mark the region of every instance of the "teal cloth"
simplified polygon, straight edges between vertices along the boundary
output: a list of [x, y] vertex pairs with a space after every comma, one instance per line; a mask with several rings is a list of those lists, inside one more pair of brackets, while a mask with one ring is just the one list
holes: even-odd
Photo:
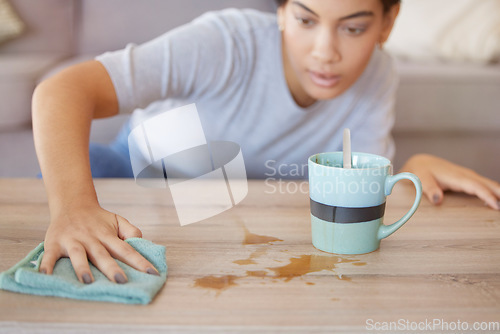
[[90, 284], [81, 283], [76, 276], [69, 258], [62, 258], [57, 261], [52, 275], [43, 274], [38, 272], [44, 250], [43, 242], [34, 249], [21, 261], [8, 270], [0, 274], [0, 289], [23, 293], [47, 296], [54, 296], [85, 300], [102, 301], [132, 304], [149, 304], [165, 283], [167, 275], [167, 267], [164, 246], [157, 245], [150, 241], [140, 238], [130, 238], [125, 240], [128, 243], [153, 264], [159, 272], [160, 276], [140, 272], [118, 260], [116, 261], [126, 274], [128, 282], [124, 284], [119, 284], [112, 282], [94, 266], [90, 263], [90, 268], [95, 281]]

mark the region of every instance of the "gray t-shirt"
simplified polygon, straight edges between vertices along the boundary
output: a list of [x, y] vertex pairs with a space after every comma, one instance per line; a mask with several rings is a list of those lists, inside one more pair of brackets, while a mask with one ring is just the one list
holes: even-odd
[[281, 38], [275, 14], [248, 10], [227, 9], [222, 11], [206, 13], [190, 23], [170, 31], [159, 37], [141, 45], [130, 44], [123, 50], [105, 53], [97, 58], [107, 69], [117, 92], [120, 113], [134, 113], [133, 122], [158, 112], [190, 103], [196, 103], [207, 141], [226, 140], [238, 143], [241, 147], [249, 178], [279, 177], [284, 178], [304, 178], [302, 166], [307, 165], [307, 158], [315, 153], [341, 150], [343, 129], [347, 127], [351, 129], [353, 151], [373, 153], [393, 158], [394, 144], [390, 134], [394, 121], [394, 101], [398, 80], [391, 58], [380, 49], [375, 50], [367, 67], [357, 82], [339, 97], [329, 100], [318, 101], [306, 109], [296, 104], [286, 84], [281, 53]]

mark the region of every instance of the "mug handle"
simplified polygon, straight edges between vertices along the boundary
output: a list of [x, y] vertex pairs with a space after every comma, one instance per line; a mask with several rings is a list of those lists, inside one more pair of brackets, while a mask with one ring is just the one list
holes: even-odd
[[391, 235], [410, 219], [417, 209], [419, 205], [421, 199], [422, 193], [422, 188], [421, 183], [419, 179], [416, 175], [407, 172], [403, 172], [395, 175], [390, 175], [386, 177], [385, 184], [385, 196], [390, 195], [392, 191], [394, 186], [398, 181], [406, 179], [411, 181], [414, 185], [416, 190], [416, 194], [415, 199], [413, 205], [407, 213], [403, 217], [393, 224], [387, 225], [382, 224], [379, 228], [378, 233], [378, 239], [380, 240], [385, 238]]

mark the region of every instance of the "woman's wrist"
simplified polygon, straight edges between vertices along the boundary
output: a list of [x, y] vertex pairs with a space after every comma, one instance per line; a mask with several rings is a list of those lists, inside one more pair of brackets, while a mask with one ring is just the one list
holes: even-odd
[[49, 209], [52, 214], [57, 214], [61, 212], [70, 211], [74, 211], [83, 209], [94, 208], [99, 208], [100, 206], [94, 187], [90, 189], [82, 189], [78, 190], [74, 189], [70, 192], [60, 192], [51, 196], [49, 193]]

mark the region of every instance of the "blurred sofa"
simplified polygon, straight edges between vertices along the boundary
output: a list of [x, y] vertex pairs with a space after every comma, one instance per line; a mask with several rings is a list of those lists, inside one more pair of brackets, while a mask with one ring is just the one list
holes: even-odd
[[[39, 171], [34, 148], [31, 127], [31, 96], [34, 88], [39, 80], [70, 64], [89, 59], [105, 51], [123, 48], [129, 42], [142, 43], [174, 27], [189, 21], [206, 11], [229, 7], [254, 8], [266, 11], [275, 11], [274, 0], [182, 0], [8, 0], [25, 25], [25, 31], [18, 37], [0, 45], [0, 148], [0, 177], [34, 177]], [[474, 169], [492, 178], [500, 180], [500, 169], [495, 166], [500, 149], [500, 64], [485, 65], [438, 62], [421, 62], [404, 59], [396, 59], [401, 79], [396, 105], [397, 119], [393, 133], [396, 140], [397, 151], [394, 163], [397, 170], [410, 155], [421, 152], [433, 153]], [[110, 119], [95, 121], [92, 127], [91, 140], [98, 142], [109, 142], [126, 119], [121, 116]]]

